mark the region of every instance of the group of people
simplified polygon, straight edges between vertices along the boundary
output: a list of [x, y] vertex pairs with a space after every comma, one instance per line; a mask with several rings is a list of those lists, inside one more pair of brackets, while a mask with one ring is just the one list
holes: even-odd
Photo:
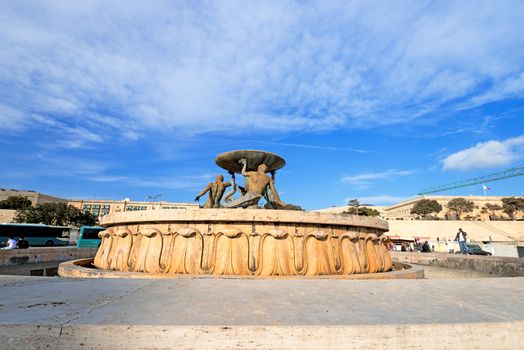
[[[413, 244], [415, 245], [404, 242], [397, 246], [391, 241], [387, 246], [388, 250], [399, 250], [403, 252], [411, 252], [415, 251], [428, 252], [433, 252], [435, 248], [434, 246], [430, 245], [428, 241], [426, 241], [422, 244], [417, 241]], [[461, 254], [468, 254], [469, 250], [467, 244], [467, 233], [460, 228], [456, 234], [454, 241], [458, 242]], [[448, 250], [448, 243], [446, 241], [446, 250], [452, 254], [453, 250]], [[437, 241], [439, 240], [437, 237]]]
[[15, 240], [13, 236], [8, 236], [8, 240], [4, 243], [5, 247], [0, 248], [5, 250], [10, 249], [25, 249], [29, 248], [29, 242], [22, 236], [19, 237], [18, 240], [19, 241]]

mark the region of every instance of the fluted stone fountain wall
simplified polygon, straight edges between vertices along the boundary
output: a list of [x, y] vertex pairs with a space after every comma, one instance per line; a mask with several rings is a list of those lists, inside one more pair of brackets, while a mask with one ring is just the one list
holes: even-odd
[[121, 271], [174, 274], [257, 276], [332, 275], [346, 275], [389, 271], [392, 267], [391, 258], [386, 248], [384, 232], [388, 229], [387, 222], [379, 219], [349, 215], [285, 210], [232, 209], [198, 209], [194, 210], [162, 210], [143, 212], [122, 212], [106, 217], [103, 224], [108, 229], [100, 233], [102, 242], [93, 263], [97, 268]]

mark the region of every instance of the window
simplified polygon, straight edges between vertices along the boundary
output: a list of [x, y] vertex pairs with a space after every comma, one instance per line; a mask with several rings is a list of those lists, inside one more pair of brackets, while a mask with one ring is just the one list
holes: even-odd
[[146, 210], [147, 208], [147, 206], [130, 205], [126, 207], [126, 211], [135, 211]]
[[103, 215], [107, 215], [109, 213], [110, 209], [110, 205], [103, 205], [102, 208], [101, 213], [102, 217]]

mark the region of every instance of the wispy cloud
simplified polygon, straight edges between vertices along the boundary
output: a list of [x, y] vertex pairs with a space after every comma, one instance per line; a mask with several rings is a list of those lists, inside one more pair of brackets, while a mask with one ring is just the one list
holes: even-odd
[[472, 147], [459, 151], [448, 156], [441, 162], [445, 170], [460, 170], [465, 171], [473, 169], [492, 168], [509, 165], [516, 160], [524, 158], [524, 135], [500, 141], [496, 140], [491, 140], [479, 143]]
[[[95, 178], [108, 170], [111, 166], [106, 162], [71, 156], [58, 155], [54, 153], [41, 152], [32, 154], [16, 155], [16, 163], [13, 163], [12, 156], [2, 160], [8, 165], [2, 174], [4, 181], [23, 180], [27, 181], [31, 179], [41, 179], [45, 177], [60, 179], [59, 181], [64, 181], [65, 178], [78, 177]], [[29, 164], [30, 170], [27, 169]]]
[[50, 149], [62, 148], [67, 149], [89, 148], [96, 144], [102, 143], [104, 140], [100, 127], [97, 131], [91, 130], [85, 127], [76, 125], [70, 125], [63, 121], [48, 116], [32, 114], [30, 120], [34, 127], [37, 127], [41, 133], [40, 138], [36, 143], [40, 147]]
[[460, 108], [465, 109], [474, 107], [480, 105], [510, 97], [522, 97], [524, 94], [524, 72], [517, 73], [516, 76], [511, 76], [504, 79], [495, 86], [493, 86], [479, 94], [467, 100]]
[[[45, 115], [80, 128], [81, 133], [99, 135], [100, 125], [131, 140], [161, 131], [186, 133], [221, 132], [232, 133], [318, 131], [340, 128], [364, 128], [409, 122], [448, 104], [457, 108], [523, 96], [524, 46], [524, 3], [520, 1], [496, 2], [463, 1], [450, 3], [424, 1], [388, 2], [258, 2], [220, 1], [203, 3], [137, 2], [99, 0], [87, 3], [34, 1], [30, 3], [4, 2], [0, 5], [0, 128], [5, 131], [21, 128], [38, 128], [42, 122], [37, 116]], [[81, 141], [68, 146], [81, 147], [86, 144]]]
[[355, 186], [359, 189], [366, 189], [370, 185], [378, 180], [385, 180], [390, 181], [400, 177], [408, 176], [413, 174], [417, 171], [413, 170], [405, 170], [389, 169], [381, 172], [365, 173], [343, 177], [339, 180], [343, 183]]
[[[374, 196], [370, 196], [358, 197], [358, 199], [361, 204], [380, 205], [390, 205], [398, 203], [408, 199], [412, 197], [397, 196], [383, 195], [376, 195]], [[346, 203], [350, 200], [355, 198], [348, 198], [343, 201]]]
[[174, 175], [169, 177], [163, 176], [136, 177], [130, 176], [106, 175], [102, 174], [95, 177], [86, 177], [84, 180], [96, 182], [115, 182], [141, 188], [153, 188], [169, 190], [186, 189], [196, 189], [200, 187], [204, 187], [214, 176], [210, 174], [198, 175]]
[[373, 153], [377, 153], [379, 152], [367, 150], [354, 148], [340, 147], [327, 146], [319, 145], [304, 144], [294, 143], [272, 142], [267, 141], [259, 142], [260, 143], [271, 145], [290, 147], [297, 148], [314, 149], [330, 151], [342, 151], [358, 153], [364, 154]]

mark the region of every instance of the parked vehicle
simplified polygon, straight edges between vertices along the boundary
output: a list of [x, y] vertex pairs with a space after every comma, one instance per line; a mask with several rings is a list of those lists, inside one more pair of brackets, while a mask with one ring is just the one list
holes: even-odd
[[77, 248], [97, 248], [101, 245], [101, 240], [98, 235], [99, 231], [100, 232], [106, 229], [102, 227], [82, 226], [79, 231], [77, 243]]
[[24, 236], [30, 246], [50, 246], [67, 245], [69, 236], [70, 228], [65, 226], [54, 226], [39, 224], [28, 224], [2, 223], [0, 226], [0, 242], [4, 242], [7, 241], [8, 236], [12, 236], [17, 240], [20, 236]]
[[483, 255], [490, 256], [493, 254], [482, 249], [479, 245], [475, 244], [468, 244], [468, 254], [473, 255]]

